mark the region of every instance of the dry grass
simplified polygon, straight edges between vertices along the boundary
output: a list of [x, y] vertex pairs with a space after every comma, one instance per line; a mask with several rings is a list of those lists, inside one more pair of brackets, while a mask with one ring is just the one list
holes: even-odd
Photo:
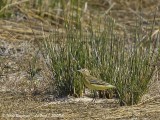
[[[1, 112], [2, 119], [16, 118], [23, 117], [20, 119], [26, 119], [26, 117], [29, 119], [38, 119], [36, 120], [48, 118], [49, 119], [65, 119], [69, 120], [74, 119], [80, 120], [81, 119], [109, 119], [107, 120], [114, 119], [158, 119], [160, 114], [160, 96], [155, 97], [137, 105], [126, 107], [109, 107], [108, 103], [100, 104], [77, 102], [49, 102], [51, 103], [45, 102], [41, 102], [34, 99], [29, 96], [18, 95], [9, 93], [2, 94], [1, 92], [0, 97], [1, 105], [1, 109], [0, 114]], [[41, 97], [43, 96], [38, 96]], [[95, 113], [96, 110], [96, 115]]]
[[[11, 20], [0, 20], [0, 24], [1, 26], [0, 30], [1, 36], [0, 34], [0, 39], [11, 40], [13, 41], [18, 40], [28, 40], [43, 39], [42, 33], [44, 32], [46, 36], [50, 34], [48, 33], [56, 30], [54, 28], [58, 26], [60, 32], [63, 32], [63, 25], [62, 25], [66, 20], [69, 21], [69, 19], [64, 19], [61, 15], [57, 16], [58, 11], [53, 11], [55, 12], [49, 11], [45, 11], [47, 5], [42, 7], [46, 7], [44, 10], [40, 11], [36, 9], [32, 8], [28, 8], [24, 7], [25, 5], [25, 0], [23, 4], [15, 3], [1, 9], [10, 10], [12, 10], [11, 14]], [[138, 19], [142, 19], [142, 22], [148, 26], [148, 30], [151, 26], [152, 22], [153, 21], [155, 12], [157, 12], [155, 16], [159, 16], [159, 11], [158, 7], [160, 3], [158, 0], [153, 1], [155, 2], [142, 0], [140, 2], [139, 0], [133, 1], [122, 1], [112, 0], [108, 2], [101, 0], [101, 2], [94, 0], [96, 2], [90, 1], [88, 3], [87, 11], [83, 13], [82, 17], [81, 19], [83, 24], [82, 25], [86, 30], [89, 26], [89, 23], [91, 18], [95, 28], [96, 30], [96, 28], [97, 23], [99, 27], [99, 23], [96, 22], [99, 17], [103, 18], [105, 14], [116, 20], [116, 26], [119, 34], [122, 30], [126, 30], [127, 33], [131, 26], [135, 26], [135, 21], [138, 17]], [[158, 24], [159, 18], [157, 17], [154, 19], [158, 22], [156, 22], [157, 26], [155, 26], [155, 30], [157, 28], [158, 30]], [[115, 5], [108, 11], [108, 8], [113, 4]], [[66, 10], [66, 14], [71, 11]], [[100, 14], [97, 16], [93, 15], [95, 14]], [[76, 21], [72, 23], [76, 25]], [[107, 10], [106, 14], [105, 13]]]
[[[49, 103], [46, 101], [39, 101], [38, 98], [34, 98], [28, 94], [26, 95], [22, 95], [17, 92], [7, 92], [7, 89], [10, 88], [9, 91], [14, 90], [25, 92], [25, 89], [31, 90], [29, 83], [26, 83], [25, 79], [20, 80], [18, 77], [15, 80], [19, 79], [20, 83], [19, 81], [13, 82], [13, 77], [11, 73], [15, 73], [12, 71], [20, 71], [21, 66], [25, 67], [30, 55], [26, 55], [22, 61], [15, 60], [16, 66], [20, 66], [14, 70], [8, 71], [8, 68], [1, 67], [8, 61], [8, 64], [14, 68], [11, 64], [14, 60], [14, 59], [9, 60], [8, 58], [3, 59], [4, 57], [0, 55], [0, 80], [5, 77], [7, 78], [11, 75], [10, 79], [5, 79], [5, 85], [2, 80], [0, 83], [0, 91], [3, 91], [4, 86], [9, 87], [4, 90], [5, 92], [0, 92], [0, 113], [1, 117], [6, 119], [10, 116], [11, 118], [16, 115], [18, 116], [24, 115], [21, 119], [25, 119], [25, 115], [29, 115], [28, 116], [28, 119], [42, 119], [47, 118], [52, 119], [52, 117], [56, 119], [70, 119], [133, 119], [131, 118], [140, 119], [156, 119], [160, 118], [160, 96], [151, 97], [155, 95], [159, 95], [159, 87], [157, 91], [154, 91], [155, 87], [151, 88], [149, 92], [151, 95], [149, 99], [145, 99], [137, 105], [126, 107], [111, 108], [107, 108], [102, 105], [96, 104], [72, 103], [66, 103], [50, 105], [43, 107], [39, 108], [39, 107]], [[12, 10], [12, 17], [9, 19], [0, 19], [0, 39], [8, 42], [14, 44], [18, 42], [23, 42], [28, 41], [35, 45], [35, 40], [39, 40], [43, 39], [42, 33], [47, 36], [54, 31], [57, 26], [60, 33], [64, 33], [64, 30], [62, 26], [65, 20], [62, 16], [57, 16], [56, 12], [53, 12], [40, 11], [33, 8], [28, 9], [24, 7], [24, 3], [22, 4], [16, 3], [18, 4], [12, 4], [1, 9], [0, 12], [7, 10]], [[94, 0], [94, 2], [90, 0], [88, 3], [88, 10], [83, 16], [83, 26], [87, 28], [90, 20], [92, 18], [96, 26], [96, 18], [94, 14], [102, 13], [102, 18], [105, 12], [111, 17], [116, 20], [116, 28], [118, 33], [121, 34], [121, 30], [125, 30], [127, 34], [131, 31], [130, 27], [135, 25], [136, 17], [141, 18], [146, 27], [144, 30], [145, 33], [150, 27], [152, 20], [153, 22], [155, 10], [157, 17], [155, 18], [156, 22], [155, 30], [159, 29], [159, 18], [160, 14], [159, 10], [160, 2], [157, 0], [151, 1], [153, 0], [141, 0], [141, 2], [138, 0], [131, 0], [127, 1], [121, 0], [110, 0], [110, 2], [106, 2], [106, 0], [99, 0], [101, 1]], [[45, 84], [43, 84], [37, 88], [42, 90], [46, 88], [40, 89]], [[85, 17], [91, 13], [91, 17]], [[159, 82], [159, 77], [155, 79]], [[22, 63], [22, 65], [18, 65], [18, 63]], [[16, 15], [17, 12], [20, 15]], [[38, 96], [41, 98], [44, 96]], [[0, 48], [1, 47], [1, 41], [0, 43]], [[141, 12], [138, 11], [141, 9]]]

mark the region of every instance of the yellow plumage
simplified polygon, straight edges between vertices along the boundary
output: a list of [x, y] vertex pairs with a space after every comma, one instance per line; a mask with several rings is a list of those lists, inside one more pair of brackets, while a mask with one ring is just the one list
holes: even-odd
[[116, 88], [116, 87], [106, 82], [102, 81], [102, 80], [92, 76], [92, 74], [91, 76], [89, 71], [90, 70], [88, 70], [84, 68], [84, 69], [79, 70], [77, 71], [81, 72], [85, 79], [83, 79], [84, 85], [90, 89], [93, 90], [106, 90], [112, 88]]

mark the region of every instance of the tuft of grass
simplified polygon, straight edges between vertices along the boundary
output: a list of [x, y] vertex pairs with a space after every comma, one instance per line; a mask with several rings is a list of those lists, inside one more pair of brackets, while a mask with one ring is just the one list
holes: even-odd
[[[107, 19], [104, 25], [103, 31], [90, 29], [90, 32], [85, 33], [82, 29], [76, 29], [76, 30], [71, 27], [66, 29], [66, 33], [64, 34], [56, 33], [56, 32], [47, 38], [44, 39], [41, 45], [44, 56], [46, 63], [52, 72], [55, 83], [55, 89], [58, 95], [62, 95], [75, 94], [79, 96], [83, 88], [83, 84], [81, 82], [81, 76], [77, 72], [78, 69], [83, 68], [87, 68], [91, 70], [94, 75], [98, 75], [103, 80], [112, 84], [116, 86], [120, 99], [123, 104], [130, 105], [138, 103], [142, 95], [147, 91], [149, 83], [153, 76], [155, 70], [155, 66], [159, 57], [159, 41], [158, 37], [153, 40], [150, 33], [145, 36], [141, 30], [142, 26], [137, 21], [137, 26], [133, 30], [134, 32], [130, 35], [134, 39], [129, 40], [125, 33], [123, 37], [121, 37], [114, 32], [114, 28], [115, 22], [111, 19]], [[62, 40], [60, 39], [64, 38], [62, 43], [57, 43], [57, 40]], [[152, 30], [149, 32], [152, 33]]]

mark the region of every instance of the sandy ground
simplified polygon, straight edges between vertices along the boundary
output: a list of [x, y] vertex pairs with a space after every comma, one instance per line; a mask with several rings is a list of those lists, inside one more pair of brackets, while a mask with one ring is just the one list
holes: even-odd
[[4, 119], [35, 119], [39, 120], [48, 119], [65, 119], [69, 120], [76, 119], [76, 120], [97, 119], [101, 120], [104, 119], [110, 120], [119, 119], [123, 120], [134, 119], [151, 120], [149, 119], [159, 120], [160, 116], [160, 95], [159, 97], [155, 97], [143, 103], [133, 106], [126, 106], [120, 107], [117, 103], [117, 101], [111, 99], [109, 100], [98, 100], [97, 99], [95, 103], [93, 103], [91, 98], [82, 98], [78, 99], [68, 98], [58, 99], [60, 100], [50, 102], [44, 101], [38, 101], [34, 99], [29, 96], [18, 95], [11, 93], [7, 92], [3, 93], [1, 91], [0, 96], [1, 105], [0, 103], [1, 111], [0, 109], [1, 118]]

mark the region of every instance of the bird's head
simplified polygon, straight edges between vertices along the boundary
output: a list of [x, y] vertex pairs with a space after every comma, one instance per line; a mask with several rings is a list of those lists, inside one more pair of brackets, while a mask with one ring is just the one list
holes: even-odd
[[90, 75], [90, 73], [88, 69], [84, 68], [79, 70], [78, 71], [84, 75]]

